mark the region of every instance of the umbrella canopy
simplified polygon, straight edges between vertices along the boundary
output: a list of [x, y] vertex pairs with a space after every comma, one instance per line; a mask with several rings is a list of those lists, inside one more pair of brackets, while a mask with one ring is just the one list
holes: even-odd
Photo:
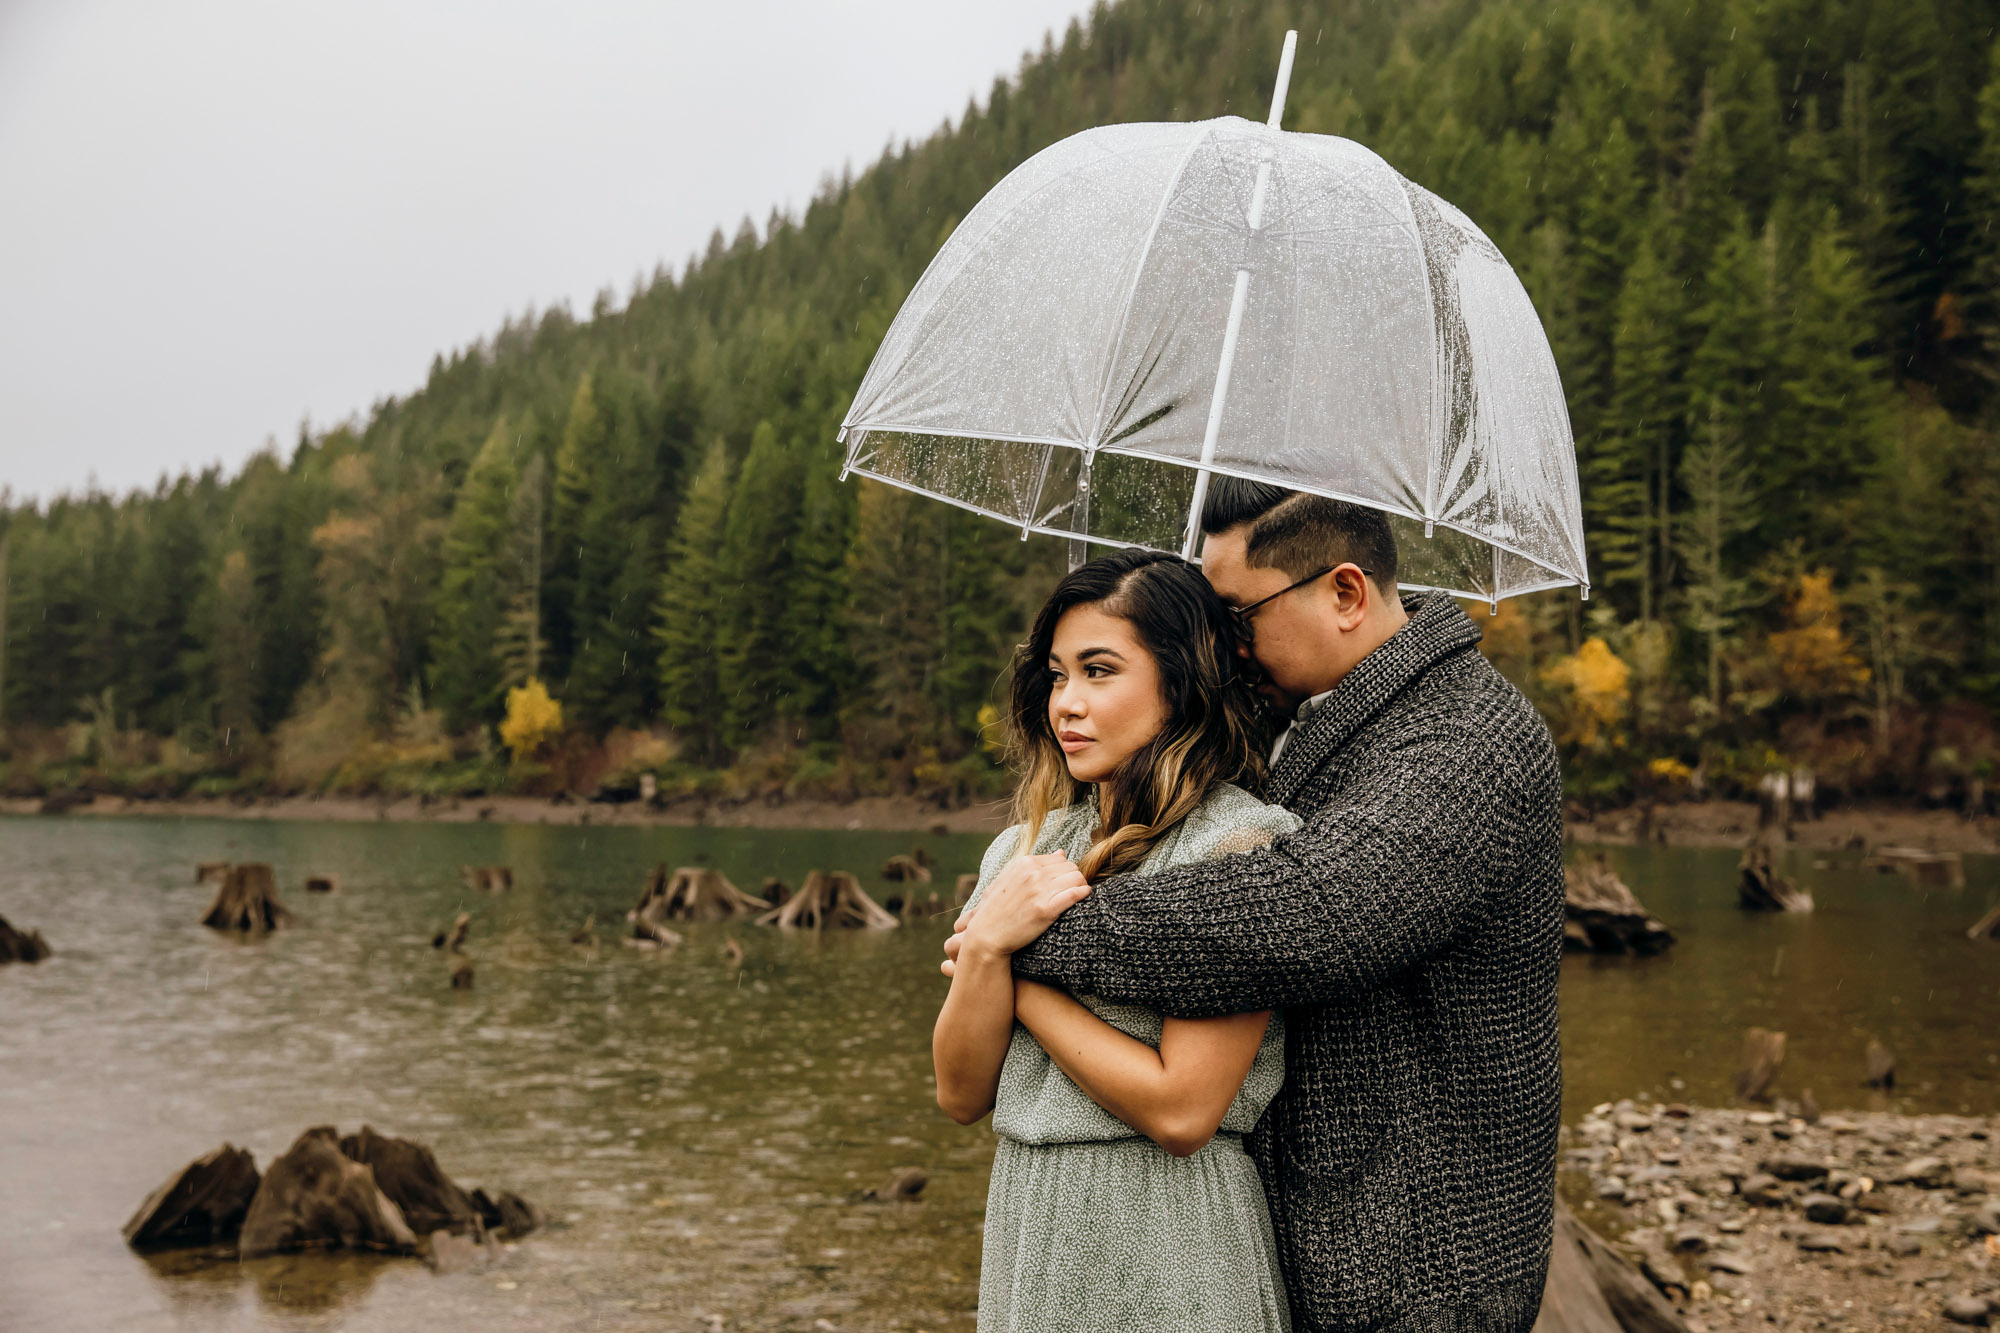
[[1194, 123], [1108, 125], [1070, 137], [1035, 155], [996, 186], [953, 233], [903, 304], [842, 425], [849, 470], [978, 511], [1032, 532], [1193, 553], [1189, 519], [1212, 471], [1366, 504], [1391, 514], [1403, 555], [1401, 582], [1490, 600], [1553, 586], [1588, 585], [1574, 450], [1558, 371], [1534, 307], [1503, 255], [1465, 216], [1355, 142], [1227, 118]]

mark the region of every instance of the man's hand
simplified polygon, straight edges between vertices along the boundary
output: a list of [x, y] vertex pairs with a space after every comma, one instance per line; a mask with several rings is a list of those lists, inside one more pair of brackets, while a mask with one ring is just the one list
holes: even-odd
[[1006, 957], [1040, 937], [1064, 911], [1090, 893], [1090, 886], [1062, 852], [1045, 855], [1021, 857], [1010, 862], [988, 887], [977, 907], [967, 909], [956, 921], [953, 936], [945, 943], [946, 960], [940, 968], [946, 976], [954, 975], [956, 962], [967, 947]]

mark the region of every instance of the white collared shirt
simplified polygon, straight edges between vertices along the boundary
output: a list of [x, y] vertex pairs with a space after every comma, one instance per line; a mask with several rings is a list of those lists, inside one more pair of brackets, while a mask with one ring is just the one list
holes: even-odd
[[1274, 768], [1295, 732], [1303, 728], [1334, 691], [1329, 689], [1305, 700], [1296, 707], [1294, 719], [1277, 739], [1269, 758], [1269, 764]]

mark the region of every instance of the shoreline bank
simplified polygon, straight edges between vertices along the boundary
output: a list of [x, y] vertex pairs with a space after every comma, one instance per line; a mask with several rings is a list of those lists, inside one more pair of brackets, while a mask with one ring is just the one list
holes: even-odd
[[[876, 796], [844, 801], [821, 798], [739, 801], [678, 800], [656, 804], [636, 801], [618, 804], [518, 796], [493, 796], [438, 799], [300, 795], [279, 797], [154, 799], [101, 796], [59, 811], [76, 818], [132, 816], [302, 821], [539, 824], [602, 827], [698, 827], [965, 834], [994, 834], [1008, 824], [1005, 800], [948, 810], [916, 797]], [[1768, 833], [1782, 845], [1810, 851], [1837, 851], [1900, 845], [1936, 851], [2000, 854], [2000, 818], [1967, 819], [1955, 811], [1885, 803], [1864, 803], [1833, 808]], [[1744, 847], [1761, 833], [1758, 806], [1749, 802], [1703, 801], [1609, 811], [1566, 822], [1566, 835], [1575, 843], [1613, 846]], [[0, 815], [51, 814], [38, 799], [0, 799]]]

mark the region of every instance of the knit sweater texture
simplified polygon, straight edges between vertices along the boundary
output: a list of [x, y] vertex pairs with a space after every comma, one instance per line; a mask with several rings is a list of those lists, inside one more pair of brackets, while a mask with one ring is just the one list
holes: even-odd
[[1263, 852], [1104, 882], [1013, 961], [1017, 975], [1187, 1018], [1283, 1007], [1288, 1033], [1286, 1083], [1248, 1140], [1271, 1205], [1296, 1329], [1302, 1332], [1530, 1330], [1539, 1309], [1550, 1248], [1561, 1078], [1556, 1003], [1563, 907], [1559, 766], [1551, 739], [1537, 712], [1478, 652], [1479, 629], [1447, 596], [1407, 599], [1408, 624], [1356, 665], [1282, 752], [1266, 793], [1306, 822]]

